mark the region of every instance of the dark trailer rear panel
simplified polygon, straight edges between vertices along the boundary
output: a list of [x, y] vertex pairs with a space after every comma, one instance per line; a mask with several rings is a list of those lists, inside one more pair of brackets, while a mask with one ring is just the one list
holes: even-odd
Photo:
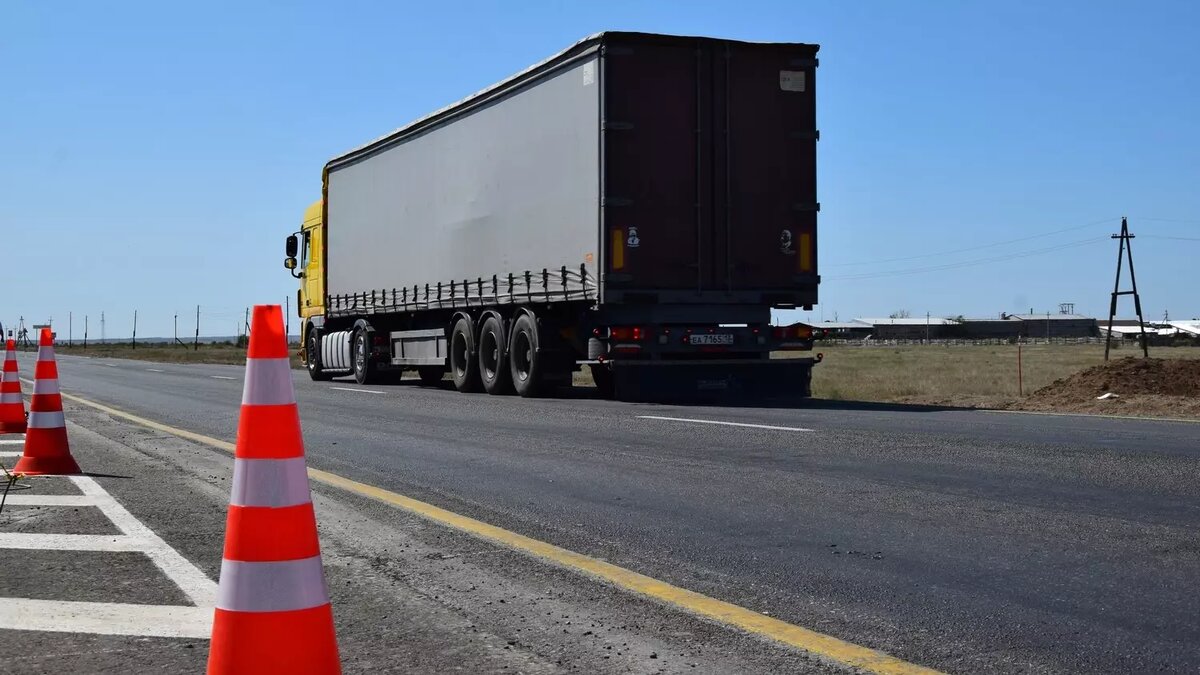
[[682, 38], [643, 34], [609, 33], [602, 38], [602, 226], [605, 237], [605, 303], [735, 303], [809, 307], [817, 302], [816, 220], [817, 216], [815, 91], [816, 45], [747, 43], [705, 38]]

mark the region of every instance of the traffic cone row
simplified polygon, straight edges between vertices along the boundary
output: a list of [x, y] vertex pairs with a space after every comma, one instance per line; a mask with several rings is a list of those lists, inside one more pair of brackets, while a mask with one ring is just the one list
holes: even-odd
[[[324, 675], [341, 673], [331, 605], [323, 570], [281, 309], [278, 305], [254, 307], [236, 447], [233, 479], [207, 672], [211, 675], [253, 674]], [[69, 451], [51, 331], [42, 329], [23, 454], [13, 471], [28, 474], [69, 474], [80, 472]], [[18, 431], [26, 425], [13, 342], [8, 342], [0, 402], [0, 432]]]
[[52, 333], [49, 328], [43, 328], [40, 335], [34, 382], [23, 453], [12, 471], [29, 475], [66, 475], [80, 473], [80, 469], [70, 452], [59, 388]]
[[235, 455], [234, 473], [208, 665], [210, 675], [241, 673], [318, 674], [341, 673], [330, 601], [323, 571], [281, 311], [278, 305], [254, 307]]
[[0, 384], [0, 434], [19, 433], [25, 433], [27, 424], [18, 370], [15, 341], [10, 339], [6, 344], [6, 352]]

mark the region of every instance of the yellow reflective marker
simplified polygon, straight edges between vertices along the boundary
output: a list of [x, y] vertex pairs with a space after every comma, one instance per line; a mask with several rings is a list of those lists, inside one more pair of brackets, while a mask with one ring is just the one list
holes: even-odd
[[625, 245], [624, 232], [622, 229], [612, 229], [611, 263], [612, 269], [617, 270], [624, 268], [624, 249]]

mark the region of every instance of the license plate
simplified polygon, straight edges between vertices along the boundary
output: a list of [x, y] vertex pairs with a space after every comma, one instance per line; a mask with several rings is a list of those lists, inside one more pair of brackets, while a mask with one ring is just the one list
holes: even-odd
[[690, 344], [695, 345], [732, 345], [734, 342], [734, 336], [731, 334], [695, 334], [690, 337]]

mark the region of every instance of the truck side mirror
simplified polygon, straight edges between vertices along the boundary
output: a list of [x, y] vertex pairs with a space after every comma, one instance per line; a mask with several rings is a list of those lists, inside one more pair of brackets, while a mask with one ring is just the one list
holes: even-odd
[[[298, 237], [294, 234], [287, 237], [285, 246], [287, 259], [293, 259], [297, 256], [298, 250]], [[290, 266], [289, 269], [293, 269]]]
[[285, 259], [284, 266], [287, 270], [292, 270], [296, 269], [297, 265], [297, 259], [294, 257], [289, 257]]

